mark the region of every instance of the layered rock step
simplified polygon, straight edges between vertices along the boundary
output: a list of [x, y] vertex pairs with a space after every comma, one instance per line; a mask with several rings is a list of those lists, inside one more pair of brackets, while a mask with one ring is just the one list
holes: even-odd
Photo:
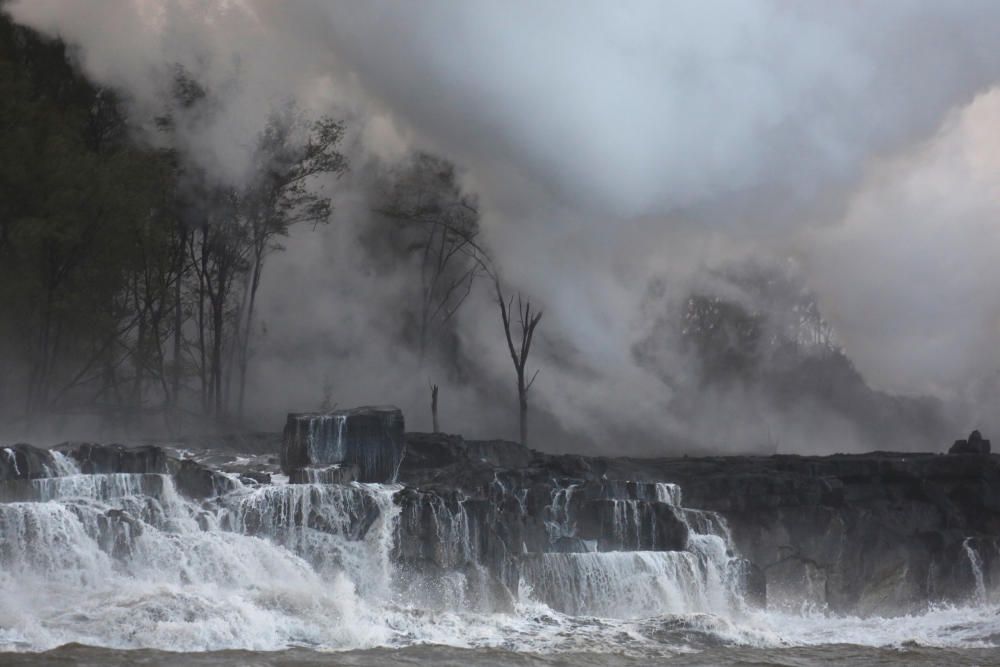
[[218, 452], [181, 460], [167, 448], [68, 443], [46, 451], [23, 444], [0, 449], [0, 539], [0, 566], [22, 551], [27, 565], [49, 548], [59, 549], [65, 535], [91, 536], [110, 557], [130, 559], [137, 535], [173, 550], [175, 539], [232, 541], [232, 535], [259, 536], [288, 549], [318, 569], [354, 567], [368, 586], [387, 586], [443, 608], [464, 604], [488, 611], [509, 608], [527, 586], [535, 598], [568, 613], [623, 614], [669, 609], [718, 611], [748, 604], [800, 605], [804, 600], [854, 614], [907, 609], [927, 601], [993, 600], [1000, 578], [1000, 457], [993, 455], [872, 454], [822, 457], [734, 457], [637, 460], [546, 454], [504, 441], [470, 441], [443, 434], [405, 434], [401, 415], [393, 408], [362, 408], [354, 410], [290, 416], [281, 458], [290, 485], [276, 474], [277, 457], [234, 457], [225, 472], [213, 468], [228, 459]]

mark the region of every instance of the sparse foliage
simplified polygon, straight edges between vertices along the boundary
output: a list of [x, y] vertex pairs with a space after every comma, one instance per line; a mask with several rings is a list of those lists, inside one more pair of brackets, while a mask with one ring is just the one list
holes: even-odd
[[479, 231], [477, 202], [461, 192], [454, 167], [448, 162], [426, 154], [418, 154], [404, 172], [391, 174], [390, 182], [381, 194], [375, 212], [396, 223], [393, 238], [402, 254], [416, 257], [419, 263], [419, 309], [417, 315], [417, 349], [422, 363], [432, 342], [457, 313], [471, 292], [474, 282], [483, 272], [487, 257], [477, 242]]

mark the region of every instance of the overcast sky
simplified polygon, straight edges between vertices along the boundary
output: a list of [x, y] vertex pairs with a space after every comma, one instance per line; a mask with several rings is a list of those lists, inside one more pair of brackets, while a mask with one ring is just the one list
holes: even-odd
[[[748, 257], [795, 262], [860, 371], [878, 388], [953, 397], [996, 373], [998, 359], [1000, 183], [1000, 3], [993, 1], [788, 2], [779, 0], [587, 2], [394, 2], [131, 0], [16, 0], [7, 8], [17, 20], [75, 44], [81, 65], [97, 80], [129, 91], [138, 114], [161, 105], [176, 63], [188, 69], [218, 97], [216, 111], [183, 125], [189, 156], [234, 182], [245, 168], [251, 136], [275, 106], [292, 97], [304, 108], [349, 117], [364, 152], [390, 160], [415, 147], [439, 152], [462, 167], [466, 187], [480, 197], [487, 240], [509, 279], [545, 305], [547, 333], [575, 351], [601, 383], [582, 387], [576, 375], [549, 369], [537, 385], [543, 400], [566, 422], [600, 421], [609, 392], [623, 398], [620, 409], [641, 420], [660, 408], [647, 398], [655, 383], [631, 356], [631, 347], [648, 326], [641, 308], [651, 277], [679, 288], [701, 270]], [[508, 372], [485, 301], [463, 315], [464, 336], [501, 375]], [[319, 250], [291, 240], [287, 266], [328, 265]], [[272, 306], [282, 300], [281, 290], [271, 286]], [[302, 283], [327, 281], [304, 271]]]

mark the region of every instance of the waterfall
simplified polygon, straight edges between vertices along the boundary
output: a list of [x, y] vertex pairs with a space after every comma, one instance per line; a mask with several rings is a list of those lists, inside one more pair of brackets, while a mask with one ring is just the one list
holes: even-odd
[[364, 594], [386, 595], [391, 574], [390, 558], [394, 527], [399, 508], [393, 503], [393, 496], [399, 487], [376, 484], [351, 483], [347, 485], [329, 484], [297, 484], [264, 486], [225, 496], [220, 501], [222, 506], [215, 515], [219, 527], [248, 535], [255, 535], [281, 545], [303, 558], [321, 573], [345, 572]]
[[36, 496], [32, 501], [0, 503], [0, 585], [5, 602], [0, 603], [0, 626], [40, 648], [74, 640], [120, 647], [147, 646], [175, 650], [199, 650], [237, 646], [274, 650], [292, 643], [355, 646], [386, 639], [385, 630], [364, 601], [387, 595], [394, 519], [398, 510], [391, 501], [396, 488], [373, 485], [318, 486], [296, 485], [238, 488], [221, 497], [200, 504], [179, 496], [169, 475], [115, 473], [88, 475], [75, 474], [29, 481]]
[[11, 463], [15, 473], [15, 475], [21, 475], [20, 470], [17, 463], [16, 451], [12, 448], [6, 446], [3, 450], [6, 456]]
[[983, 570], [983, 563], [980, 555], [972, 543], [972, 538], [965, 538], [962, 543], [963, 549], [969, 561], [975, 584], [975, 601], [981, 604], [987, 602], [987, 592]]
[[[728, 526], [718, 513], [680, 508], [681, 490], [674, 484], [656, 484], [655, 502], [671, 506], [690, 530], [686, 549], [673, 551], [626, 550], [629, 545], [640, 545], [648, 536], [642, 535], [641, 526], [652, 526], [654, 543], [656, 522], [643, 521], [643, 513], [650, 511], [648, 501], [618, 498], [610, 499], [613, 523], [610, 530], [619, 549], [598, 553], [540, 553], [526, 559], [523, 574], [529, 595], [553, 608], [568, 614], [632, 618], [670, 613], [711, 613], [729, 616], [745, 607], [742, 591], [743, 561], [736, 556]], [[568, 521], [568, 510], [574, 487], [570, 486], [554, 492], [548, 525], [558, 529], [560, 535], [574, 537], [574, 525]], [[623, 494], [628, 487], [620, 485], [617, 493]]]
[[54, 450], [50, 450], [53, 460], [53, 470], [54, 476], [67, 476], [80, 474], [80, 469], [75, 461], [61, 452]]
[[708, 554], [685, 551], [663, 552], [621, 552], [558, 554], [543, 554], [528, 562], [524, 572], [532, 593], [537, 599], [562, 612], [575, 615], [591, 615], [621, 618], [635, 618], [671, 613], [709, 612], [728, 616], [733, 602], [731, 592], [727, 587], [726, 563], [713, 560]]
[[[495, 475], [480, 495], [456, 490], [418, 490], [397, 485], [346, 481], [352, 464], [300, 469], [300, 483], [242, 485], [234, 474], [222, 474], [232, 482], [198, 500], [179, 494], [181, 475], [205, 474], [184, 463], [175, 474], [124, 472], [85, 474], [70, 456], [53, 450], [49, 477], [0, 481], [0, 555], [0, 630], [40, 649], [69, 641], [115, 646], [181, 649], [245, 648], [270, 649], [296, 644], [342, 647], [384, 642], [395, 632], [383, 619], [402, 608], [468, 612], [513, 611], [519, 592], [562, 613], [630, 618], [676, 613], [731, 614], [741, 606], [739, 566], [724, 520], [716, 514], [683, 508], [679, 486], [638, 482], [562, 480], [529, 487], [512, 475]], [[338, 419], [311, 421], [310, 443], [339, 447]], [[675, 551], [655, 547], [677, 525], [684, 531]]]
[[578, 485], [573, 483], [565, 487], [556, 486], [552, 493], [551, 501], [546, 508], [545, 522], [550, 542], [555, 542], [559, 539], [575, 536], [575, 529], [570, 508], [574, 491]]
[[342, 461], [346, 456], [346, 450], [344, 444], [344, 432], [347, 419], [345, 415], [338, 415], [321, 415], [310, 419], [308, 423], [307, 446], [311, 461]]
[[669, 483], [655, 483], [656, 501], [680, 507], [682, 502], [681, 486]]

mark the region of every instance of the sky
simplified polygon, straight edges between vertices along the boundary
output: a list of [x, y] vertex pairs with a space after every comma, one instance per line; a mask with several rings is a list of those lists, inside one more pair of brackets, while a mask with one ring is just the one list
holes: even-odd
[[[666, 285], [667, 300], [679, 297], [707, 271], [749, 259], [794, 265], [860, 372], [877, 389], [970, 402], [987, 415], [995, 407], [983, 398], [998, 376], [1000, 219], [1000, 3], [989, 1], [792, 2], [780, 0], [577, 2], [388, 2], [148, 0], [14, 0], [6, 8], [16, 20], [69, 42], [82, 68], [97, 81], [126, 91], [138, 118], [162, 108], [178, 63], [212, 91], [212, 111], [180, 120], [180, 136], [188, 156], [221, 179], [239, 183], [248, 168], [252, 137], [274, 109], [291, 100], [313, 114], [332, 113], [349, 122], [353, 160], [393, 162], [413, 150], [429, 150], [457, 163], [466, 190], [479, 198], [485, 241], [509, 283], [545, 308], [534, 399], [568, 432], [603, 433], [611, 422], [671, 425], [663, 414], [664, 386], [632, 353], [650, 327], [649, 284]], [[366, 208], [351, 178], [340, 185], [334, 222], [320, 240], [294, 235], [263, 286], [262, 312], [271, 332], [258, 361], [276, 391], [256, 393], [261, 404], [309, 400], [331, 381], [346, 403], [395, 402], [408, 407], [425, 402], [426, 378], [393, 371], [413, 361], [390, 341], [383, 304], [400, 288], [401, 276], [373, 279], [352, 248]], [[462, 344], [496, 383], [513, 382], [493, 304], [485, 291], [460, 312]], [[445, 417], [462, 430], [514, 432], [513, 421], [482, 406], [483, 397], [454, 394]], [[329, 361], [295, 358], [318, 339], [329, 340]]]

